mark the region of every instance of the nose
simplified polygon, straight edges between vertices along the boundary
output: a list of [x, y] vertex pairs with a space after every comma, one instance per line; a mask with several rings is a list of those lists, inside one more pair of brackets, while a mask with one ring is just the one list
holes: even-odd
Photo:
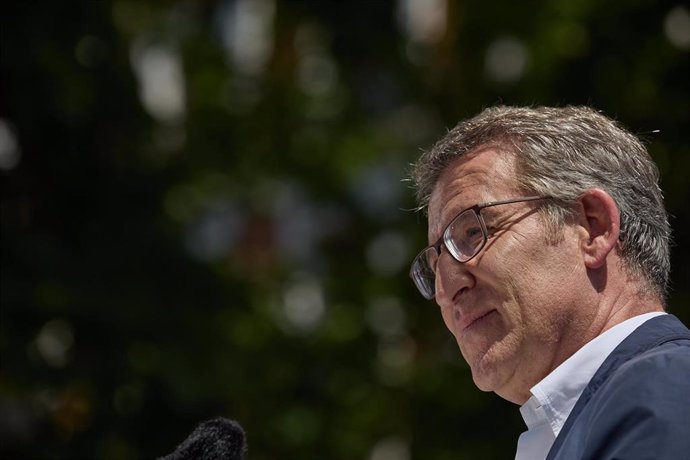
[[464, 289], [471, 289], [475, 284], [475, 279], [468, 269], [467, 264], [462, 264], [456, 261], [451, 255], [444, 251], [439, 257], [437, 264], [435, 283], [435, 299], [437, 304], [443, 309], [450, 308], [456, 301], [455, 296]]

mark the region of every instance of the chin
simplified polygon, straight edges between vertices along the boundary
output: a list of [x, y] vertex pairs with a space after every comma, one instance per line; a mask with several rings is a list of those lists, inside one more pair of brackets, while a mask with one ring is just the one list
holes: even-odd
[[472, 373], [472, 377], [475, 384], [480, 390], [487, 392], [496, 392], [502, 388], [508, 379], [507, 377], [510, 372], [510, 367], [504, 356], [498, 355], [495, 352], [496, 350], [489, 349], [489, 350], [476, 356], [473, 361], [469, 361]]
[[495, 392], [496, 388], [489, 382], [484, 381], [473, 377], [473, 380], [475, 385], [480, 391], [487, 392]]
[[484, 370], [478, 371], [472, 368], [472, 376], [475, 386], [480, 390], [486, 392], [491, 392], [496, 391], [499, 387], [497, 380], [497, 375], [488, 373]]

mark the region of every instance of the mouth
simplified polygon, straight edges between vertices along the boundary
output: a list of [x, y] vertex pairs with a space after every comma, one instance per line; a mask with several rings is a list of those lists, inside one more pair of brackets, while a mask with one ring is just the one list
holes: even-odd
[[494, 313], [496, 313], [496, 309], [492, 309], [481, 315], [474, 317], [470, 317], [463, 320], [461, 319], [459, 324], [460, 332], [464, 334], [481, 325], [481, 323]]

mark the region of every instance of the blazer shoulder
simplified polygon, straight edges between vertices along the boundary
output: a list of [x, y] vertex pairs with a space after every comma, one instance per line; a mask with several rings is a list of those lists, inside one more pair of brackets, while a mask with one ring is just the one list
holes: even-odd
[[661, 459], [682, 458], [690, 449], [690, 419], [686, 414], [690, 413], [690, 398], [688, 392], [690, 377], [690, 331], [676, 318], [671, 315], [664, 315], [648, 321], [629, 336], [604, 362], [584, 392], [560, 433], [548, 458], [553, 459]]
[[662, 459], [683, 458], [690, 450], [690, 398], [687, 393], [690, 380], [690, 339], [677, 339], [648, 350], [632, 358], [617, 368], [591, 399], [582, 421], [586, 420], [588, 436], [587, 450], [590, 455], [583, 458], [623, 458], [630, 459], [655, 458]]

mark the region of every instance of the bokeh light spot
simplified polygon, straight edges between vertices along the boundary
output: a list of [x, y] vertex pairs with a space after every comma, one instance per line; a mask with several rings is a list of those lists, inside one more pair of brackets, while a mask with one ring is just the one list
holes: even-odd
[[487, 76], [495, 82], [504, 83], [512, 83], [521, 79], [524, 73], [528, 59], [528, 51], [522, 42], [518, 38], [506, 36], [497, 39], [490, 44], [486, 51], [485, 60], [485, 69]]
[[669, 11], [664, 20], [664, 31], [667, 39], [672, 45], [681, 50], [690, 50], [690, 12], [685, 6], [676, 6]]
[[404, 439], [396, 436], [392, 436], [381, 439], [377, 442], [372, 449], [369, 456], [369, 460], [410, 460], [411, 457], [409, 445]]
[[11, 170], [17, 165], [21, 157], [21, 153], [19, 147], [15, 134], [9, 123], [1, 119], [0, 120], [0, 169], [5, 170]]
[[59, 368], [65, 367], [72, 358], [72, 350], [74, 343], [74, 336], [72, 327], [67, 321], [60, 319], [56, 319], [48, 322], [42, 327], [35, 339], [35, 344], [39, 354], [46, 364], [52, 367]]
[[392, 231], [387, 231], [378, 235], [369, 243], [366, 253], [366, 258], [369, 266], [373, 272], [382, 276], [391, 276], [400, 272], [406, 265], [408, 257], [408, 244], [406, 238], [398, 232]]

